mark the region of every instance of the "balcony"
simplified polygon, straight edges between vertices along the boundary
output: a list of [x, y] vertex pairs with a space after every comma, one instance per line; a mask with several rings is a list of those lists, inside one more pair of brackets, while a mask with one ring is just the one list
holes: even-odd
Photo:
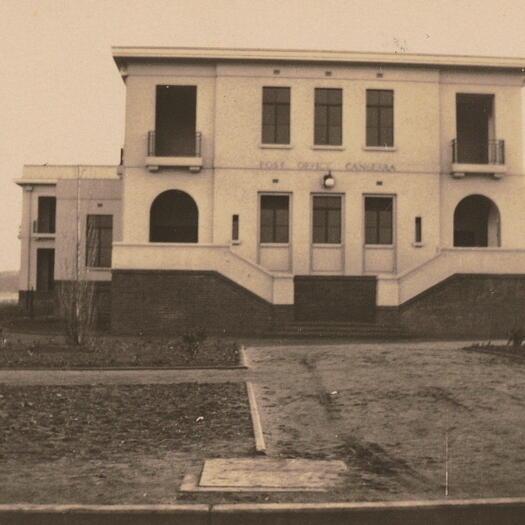
[[452, 168], [451, 173], [454, 178], [461, 178], [468, 174], [490, 174], [495, 178], [500, 178], [506, 173], [505, 154], [505, 144], [504, 140], [490, 140], [481, 142], [463, 141], [456, 139], [452, 140]]
[[201, 170], [203, 163], [201, 152], [201, 132], [195, 132], [174, 138], [173, 140], [167, 140], [165, 136], [159, 137], [155, 130], [148, 132], [147, 143], [147, 154], [145, 164], [149, 171], [157, 171], [163, 167], [186, 167], [192, 172], [198, 172]]

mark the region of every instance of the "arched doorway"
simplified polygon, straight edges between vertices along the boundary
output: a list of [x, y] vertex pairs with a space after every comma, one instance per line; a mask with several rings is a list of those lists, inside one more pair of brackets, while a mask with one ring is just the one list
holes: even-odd
[[150, 212], [150, 242], [194, 243], [198, 243], [198, 209], [196, 204], [192, 197], [183, 191], [175, 190], [169, 190], [162, 193], [156, 197], [152, 204]]
[[454, 247], [487, 247], [500, 245], [500, 223], [499, 210], [492, 200], [482, 195], [470, 195], [459, 202], [454, 213]]

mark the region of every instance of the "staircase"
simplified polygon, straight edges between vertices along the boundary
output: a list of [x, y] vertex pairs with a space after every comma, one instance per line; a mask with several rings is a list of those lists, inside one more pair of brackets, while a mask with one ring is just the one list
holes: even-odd
[[411, 338], [410, 334], [403, 327], [396, 325], [384, 325], [371, 322], [345, 322], [335, 321], [325, 322], [303, 321], [297, 321], [288, 324], [276, 330], [272, 335], [277, 337], [294, 338], [324, 338], [359, 339], [394, 339]]

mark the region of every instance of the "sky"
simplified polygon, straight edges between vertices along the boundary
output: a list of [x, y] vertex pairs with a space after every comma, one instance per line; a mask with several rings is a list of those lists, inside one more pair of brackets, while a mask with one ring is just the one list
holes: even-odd
[[274, 0], [0, 0], [0, 218], [0, 271], [19, 269], [20, 245], [17, 237], [21, 216], [22, 190], [11, 181], [22, 176], [23, 164], [117, 164], [123, 140], [125, 88], [111, 57], [111, 45], [227, 47], [335, 50], [506, 56], [525, 57], [525, 2], [521, 0]]

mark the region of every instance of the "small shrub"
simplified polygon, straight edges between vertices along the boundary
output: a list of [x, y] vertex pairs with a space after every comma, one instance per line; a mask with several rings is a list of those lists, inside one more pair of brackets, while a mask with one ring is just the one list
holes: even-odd
[[191, 359], [196, 359], [198, 352], [202, 345], [207, 339], [207, 334], [205, 329], [201, 328], [197, 328], [187, 332], [183, 334], [181, 338], [184, 351], [188, 354]]
[[523, 346], [522, 345], [525, 338], [525, 333], [524, 329], [520, 326], [514, 326], [510, 332], [509, 337], [507, 344], [509, 346], [512, 342], [512, 346], [517, 347]]

